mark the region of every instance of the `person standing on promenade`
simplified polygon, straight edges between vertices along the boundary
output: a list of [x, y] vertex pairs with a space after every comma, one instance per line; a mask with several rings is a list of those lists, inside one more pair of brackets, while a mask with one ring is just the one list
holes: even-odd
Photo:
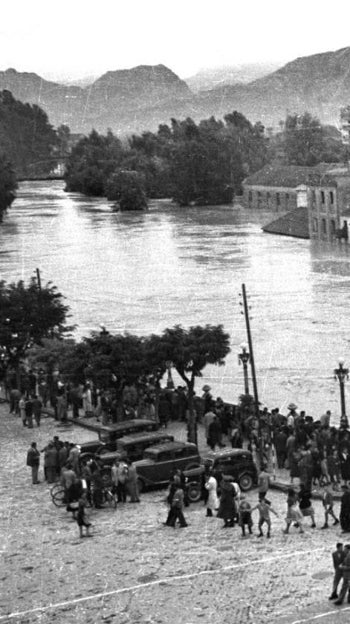
[[28, 428], [33, 428], [33, 405], [32, 400], [30, 396], [28, 396], [25, 402], [25, 407], [26, 423]]
[[31, 467], [32, 475], [32, 484], [37, 484], [41, 482], [38, 479], [38, 473], [40, 462], [40, 453], [37, 447], [36, 442], [32, 442], [31, 446], [27, 454], [27, 466]]
[[252, 534], [252, 525], [253, 525], [251, 513], [251, 506], [249, 502], [245, 498], [245, 494], [241, 494], [241, 500], [239, 506], [239, 525], [242, 531], [242, 537], [245, 537], [245, 528], [248, 527], [249, 534]]
[[267, 471], [267, 467], [265, 463], [263, 463], [261, 467], [261, 471], [258, 476], [258, 486], [259, 500], [262, 500], [266, 495], [268, 491], [270, 484], [270, 476]]
[[339, 594], [339, 598], [333, 603], [336, 605], [341, 605], [347, 593], [348, 593], [347, 602], [350, 603], [350, 544], [346, 544], [344, 548], [345, 554], [344, 559], [342, 563], [340, 563], [339, 567], [342, 572], [343, 576], [343, 580], [341, 589]]
[[23, 426], [27, 426], [26, 416], [25, 403], [26, 405], [25, 397], [26, 396], [22, 395], [19, 400], [18, 404], [19, 414], [22, 421]]
[[311, 490], [302, 484], [298, 495], [299, 503], [299, 508], [301, 512], [303, 517], [311, 516], [311, 528], [316, 528], [315, 519], [315, 512], [311, 502]]
[[219, 500], [217, 494], [217, 481], [213, 474], [209, 472], [209, 477], [205, 486], [205, 487], [208, 492], [207, 506], [207, 510], [206, 517], [213, 517], [213, 512], [219, 508]]
[[331, 595], [329, 596], [329, 600], [334, 600], [338, 598], [337, 589], [343, 575], [343, 572], [339, 565], [343, 563], [345, 556], [345, 552], [343, 548], [343, 543], [336, 543], [336, 550], [332, 554], [333, 565], [334, 569], [334, 573], [332, 591]]
[[341, 489], [343, 490], [343, 494], [341, 499], [340, 520], [341, 527], [343, 532], [350, 532], [350, 491], [348, 485], [343, 485]]
[[42, 403], [40, 399], [39, 399], [37, 395], [34, 395], [32, 400], [33, 412], [34, 417], [37, 427], [40, 427], [42, 408]]

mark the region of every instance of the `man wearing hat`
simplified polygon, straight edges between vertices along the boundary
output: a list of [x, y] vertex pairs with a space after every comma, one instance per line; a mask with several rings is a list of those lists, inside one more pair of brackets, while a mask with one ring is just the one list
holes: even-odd
[[203, 393], [202, 398], [204, 406], [203, 405], [204, 413], [205, 414], [211, 410], [213, 405], [213, 398], [210, 391], [211, 391], [211, 387], [207, 384], [202, 387], [202, 389]]
[[289, 413], [287, 416], [287, 426], [293, 429], [294, 429], [295, 425], [295, 419], [298, 415], [296, 411], [297, 407], [294, 403], [290, 403], [288, 406]]

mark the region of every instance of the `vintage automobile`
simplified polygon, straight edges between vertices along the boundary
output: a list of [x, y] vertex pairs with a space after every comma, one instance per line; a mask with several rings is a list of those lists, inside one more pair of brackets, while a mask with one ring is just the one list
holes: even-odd
[[132, 419], [113, 424], [107, 426], [103, 425], [97, 426], [95, 430], [98, 435], [98, 439], [79, 445], [81, 456], [88, 454], [92, 457], [96, 453], [100, 453], [103, 448], [107, 451], [113, 451], [117, 450], [116, 441], [124, 436], [140, 432], [147, 432], [156, 431], [159, 429], [159, 425], [156, 421], [148, 419]]
[[242, 491], [247, 491], [257, 484], [257, 469], [250, 451], [244, 449], [230, 448], [226, 448], [216, 452], [214, 451], [208, 453], [202, 460], [201, 466], [193, 469], [184, 471], [187, 482], [187, 489], [188, 499], [192, 502], [196, 502], [202, 497], [205, 480], [210, 471], [216, 479], [219, 485], [223, 474], [232, 476], [238, 484]]
[[195, 444], [173, 440], [173, 442], [169, 442], [148, 448], [144, 453], [143, 459], [135, 462], [138, 478], [138, 482], [139, 490], [141, 491], [150, 486], [158, 486], [167, 484], [176, 469], [185, 470], [189, 470], [200, 466], [201, 459], [199, 455], [197, 446]]
[[129, 459], [132, 461], [143, 459], [144, 451], [150, 447], [155, 445], [173, 441], [174, 440], [174, 436], [159, 430], [154, 432], [142, 432], [124, 436], [116, 441], [116, 451], [110, 451], [103, 445], [94, 456], [95, 460], [98, 456], [103, 467], [111, 466], [116, 459]]

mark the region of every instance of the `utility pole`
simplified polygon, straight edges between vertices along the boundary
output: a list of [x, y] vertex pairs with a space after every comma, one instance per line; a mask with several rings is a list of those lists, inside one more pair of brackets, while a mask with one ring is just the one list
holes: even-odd
[[258, 429], [259, 447], [260, 469], [263, 462], [263, 454], [261, 424], [257, 384], [254, 355], [250, 325], [250, 321], [248, 308], [246, 291], [245, 284], [242, 284], [242, 293], [244, 312], [246, 327], [249, 350], [251, 370], [252, 374], [253, 391], [254, 397], [254, 401], [255, 415], [258, 420]]

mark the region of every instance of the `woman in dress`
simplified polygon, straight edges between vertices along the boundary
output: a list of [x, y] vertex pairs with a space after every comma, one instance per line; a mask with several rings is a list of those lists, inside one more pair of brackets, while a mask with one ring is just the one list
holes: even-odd
[[208, 492], [207, 507], [207, 511], [206, 516], [210, 517], [213, 516], [213, 511], [216, 511], [219, 507], [219, 500], [217, 494], [217, 481], [211, 472], [209, 473], [209, 477], [205, 485], [205, 487]]
[[223, 528], [229, 527], [233, 527], [235, 518], [238, 512], [235, 499], [237, 494], [233, 483], [233, 478], [229, 475], [223, 475], [220, 485], [221, 494], [220, 499], [220, 504], [218, 512], [217, 517], [222, 518], [224, 522]]

